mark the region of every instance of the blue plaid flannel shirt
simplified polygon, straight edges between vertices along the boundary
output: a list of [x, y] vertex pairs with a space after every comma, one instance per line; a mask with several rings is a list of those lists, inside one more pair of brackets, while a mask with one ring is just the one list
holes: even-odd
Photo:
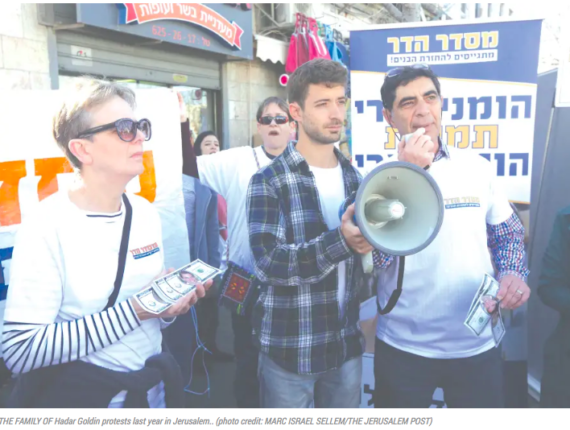
[[[363, 354], [362, 337], [358, 326], [359, 314], [359, 302], [356, 289], [356, 277], [361, 273], [356, 255], [348, 246], [339, 228], [329, 231], [323, 217], [314, 177], [306, 161], [295, 148], [295, 143], [290, 143], [282, 155], [252, 177], [248, 190], [247, 207], [249, 233], [256, 275], [263, 284], [253, 312], [253, 326], [256, 340], [261, 351], [286, 370], [299, 374], [316, 374], [339, 368], [347, 361]], [[346, 157], [334, 149], [343, 171], [345, 191], [347, 197], [357, 190], [362, 178]], [[337, 272], [338, 263], [346, 260], [346, 311], [342, 320], [339, 312]]]

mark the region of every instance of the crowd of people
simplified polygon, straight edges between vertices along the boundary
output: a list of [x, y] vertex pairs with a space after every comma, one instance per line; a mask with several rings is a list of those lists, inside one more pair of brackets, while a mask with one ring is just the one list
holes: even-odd
[[[161, 226], [157, 211], [143, 198], [124, 192], [127, 182], [143, 172], [143, 143], [152, 137], [152, 119], [137, 119], [135, 93], [119, 84], [90, 81], [81, 83], [60, 108], [53, 121], [53, 137], [79, 175], [73, 186], [45, 199], [19, 229], [14, 250], [3, 332], [3, 358], [16, 380], [8, 407], [184, 407], [184, 387], [192, 372], [191, 359], [197, 346], [191, 307], [195, 306], [200, 336], [209, 360], [236, 361], [234, 393], [238, 407], [253, 408], [359, 407], [361, 393], [363, 341], [359, 323], [360, 256], [372, 252], [378, 278], [377, 301], [384, 304], [400, 283], [402, 294], [392, 312], [378, 317], [374, 366], [376, 407], [430, 407], [435, 387], [442, 387], [448, 407], [504, 407], [500, 348], [496, 348], [490, 326], [477, 337], [462, 323], [484, 273], [494, 274], [500, 285], [497, 298], [503, 309], [517, 309], [529, 299], [523, 227], [501, 189], [489, 162], [476, 154], [447, 147], [441, 143], [442, 96], [440, 82], [430, 67], [419, 65], [389, 70], [381, 90], [385, 120], [402, 135], [414, 133], [398, 145], [398, 159], [428, 169], [446, 199], [467, 198], [475, 204], [448, 206], [439, 235], [427, 249], [406, 259], [405, 268], [396, 257], [374, 250], [355, 223], [353, 201], [363, 176], [337, 148], [346, 114], [347, 68], [331, 60], [317, 59], [304, 64], [292, 74], [287, 85], [288, 101], [272, 96], [260, 104], [256, 117], [262, 146], [221, 149], [217, 134], [206, 130], [193, 139], [180, 97], [183, 169], [182, 182], [191, 261], [198, 259], [223, 270], [223, 275], [198, 287], [159, 315], [146, 312], [134, 296], [165, 273]], [[544, 301], [565, 316], [569, 311], [567, 210], [558, 217], [539, 291]], [[218, 307], [225, 305], [231, 310], [235, 357], [217, 349]], [[157, 250], [138, 259], [125, 251], [155, 245]], [[555, 344], [565, 343], [568, 318], [563, 318]], [[553, 376], [554, 398], [568, 392], [569, 384], [557, 384]], [[229, 290], [239, 277], [240, 295]], [[380, 145], [372, 135], [370, 145]]]

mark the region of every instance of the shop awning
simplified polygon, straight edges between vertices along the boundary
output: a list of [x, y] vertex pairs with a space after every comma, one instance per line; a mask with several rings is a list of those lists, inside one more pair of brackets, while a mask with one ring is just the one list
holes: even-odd
[[289, 44], [290, 43], [264, 36], [254, 35], [257, 42], [256, 56], [264, 61], [270, 61], [274, 63], [280, 62], [284, 65], [286, 62]]

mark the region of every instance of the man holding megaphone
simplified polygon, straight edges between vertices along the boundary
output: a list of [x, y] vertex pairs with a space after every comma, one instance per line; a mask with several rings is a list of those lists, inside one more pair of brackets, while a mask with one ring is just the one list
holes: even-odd
[[[440, 81], [426, 64], [389, 70], [381, 90], [385, 119], [402, 137], [398, 149], [398, 159], [426, 169], [428, 174], [437, 184], [443, 197], [444, 216], [437, 236], [428, 247], [406, 258], [405, 267], [399, 275], [400, 260], [383, 252], [384, 266], [378, 284], [378, 302], [386, 303], [394, 290], [400, 276], [401, 294], [398, 302], [391, 312], [378, 317], [375, 357], [375, 407], [430, 407], [435, 389], [442, 386], [448, 407], [504, 407], [500, 348], [496, 348], [490, 324], [476, 337], [463, 323], [485, 273], [493, 274], [495, 266], [500, 287], [497, 297], [503, 308], [514, 309], [526, 303], [531, 291], [524, 281], [529, 274], [524, 261], [524, 228], [512, 210], [496, 179], [490, 162], [473, 152], [444, 147], [440, 138], [442, 107]], [[401, 231], [400, 242], [393, 238], [393, 246], [384, 236], [376, 235], [385, 249], [413, 239], [411, 231]], [[405, 211], [423, 215], [424, 205], [412, 203]]]

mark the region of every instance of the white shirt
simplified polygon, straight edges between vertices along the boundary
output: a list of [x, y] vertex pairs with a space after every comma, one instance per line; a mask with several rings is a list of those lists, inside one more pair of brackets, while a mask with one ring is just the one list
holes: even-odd
[[254, 149], [250, 147], [243, 147], [233, 148], [209, 155], [197, 157], [197, 162], [200, 181], [224, 197], [227, 203], [229, 260], [254, 274], [254, 268], [249, 239], [246, 209], [247, 193], [250, 181], [253, 175], [259, 170], [253, 152], [255, 150], [261, 169], [272, 162], [265, 154], [261, 146]]
[[224, 240], [220, 235], [219, 247], [220, 257], [221, 255], [220, 264], [220, 268], [219, 268], [223, 273], [227, 269], [228, 259], [228, 244], [226, 240]]
[[[11, 282], [6, 302], [5, 321], [47, 325], [80, 319], [102, 312], [114, 288], [125, 213], [124, 207], [116, 214], [91, 213], [81, 210], [71, 202], [66, 191], [61, 191], [41, 201], [37, 211], [23, 222], [16, 237], [12, 263]], [[121, 322], [109, 311], [112, 325], [119, 335], [119, 340], [111, 333], [112, 344], [84, 356], [85, 342], [80, 346], [81, 360], [116, 371], [134, 371], [142, 369], [148, 358], [161, 352], [161, 321], [157, 319], [144, 320], [137, 328], [137, 320], [129, 310], [126, 300], [148, 285], [163, 270], [163, 249], [160, 219], [154, 207], [147, 200], [135, 195], [128, 195], [133, 211], [125, 269], [121, 288], [116, 303], [122, 305], [118, 312]], [[149, 391], [149, 403], [155, 405], [163, 401], [163, 395], [157, 387]], [[91, 335], [96, 345], [100, 346], [93, 323], [87, 318]], [[125, 391], [112, 400], [112, 406], [123, 403]], [[99, 335], [104, 338], [102, 326], [96, 318]], [[64, 351], [72, 350], [67, 338], [64, 344]], [[77, 342], [77, 335], [70, 329], [72, 343]], [[125, 328], [126, 334], [118, 329], [120, 324]], [[61, 336], [53, 338], [61, 343]], [[135, 328], [129, 331], [128, 324]]]
[[[338, 228], [341, 224], [341, 220], [339, 216], [339, 210], [345, 199], [345, 194], [343, 172], [339, 162], [335, 168], [321, 168], [309, 166], [311, 171], [315, 177], [321, 210], [327, 227], [331, 230]], [[344, 261], [338, 264], [338, 298], [341, 319], [344, 315], [346, 300], [346, 265]]]
[[[390, 313], [378, 318], [377, 338], [401, 350], [425, 357], [445, 359], [471, 357], [495, 347], [490, 324], [478, 338], [464, 324], [469, 307], [485, 273], [493, 275], [494, 271], [487, 245], [486, 224], [496, 225], [506, 221], [513, 213], [507, 199], [498, 185], [491, 163], [479, 155], [449, 148], [450, 158], [443, 158], [432, 165], [428, 171], [440, 187], [444, 200], [444, 220], [438, 236], [427, 248], [417, 254], [406, 257], [402, 293], [397, 304]], [[396, 286], [398, 258], [386, 270], [382, 270], [378, 285], [378, 297], [381, 305], [385, 305]]]

